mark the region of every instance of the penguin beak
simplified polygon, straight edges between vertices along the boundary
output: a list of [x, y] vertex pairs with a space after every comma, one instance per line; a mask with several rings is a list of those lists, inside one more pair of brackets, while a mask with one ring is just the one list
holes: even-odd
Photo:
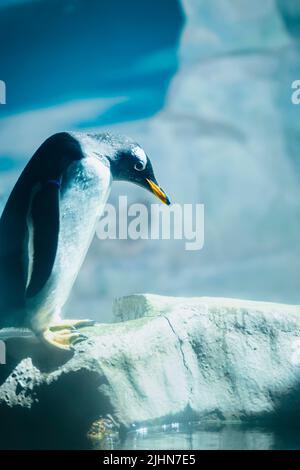
[[146, 179], [147, 183], [149, 184], [149, 188], [153, 194], [165, 204], [168, 205], [170, 205], [170, 201], [169, 199], [163, 190], [153, 181], [147, 178]]

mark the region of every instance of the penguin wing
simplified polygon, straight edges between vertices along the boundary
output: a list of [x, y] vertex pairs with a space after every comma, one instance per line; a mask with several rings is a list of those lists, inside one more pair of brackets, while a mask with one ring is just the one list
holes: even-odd
[[30, 281], [26, 291], [26, 297], [33, 297], [44, 287], [52, 271], [57, 251], [59, 230], [59, 186], [46, 183], [38, 193], [34, 197], [31, 207], [31, 219], [33, 235], [32, 254], [32, 265]]

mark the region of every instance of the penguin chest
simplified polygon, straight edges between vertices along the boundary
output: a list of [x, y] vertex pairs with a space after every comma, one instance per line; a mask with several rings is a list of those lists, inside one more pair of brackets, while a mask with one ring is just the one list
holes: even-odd
[[41, 324], [48, 323], [57, 312], [59, 314], [70, 293], [72, 287], [86, 254], [95, 232], [96, 225], [104, 209], [109, 194], [111, 183], [111, 176], [109, 168], [96, 157], [87, 157], [71, 164], [63, 176], [60, 195], [60, 222], [57, 251], [51, 275], [43, 289], [31, 302], [30, 309], [37, 312]]
[[[111, 182], [110, 170], [96, 158], [86, 158], [79, 163], [74, 164], [67, 173], [62, 185], [62, 192], [60, 206], [60, 228], [57, 255], [54, 266], [53, 275], [58, 289], [62, 292], [69, 291], [72, 285], [84, 259], [95, 232], [96, 225], [104, 209], [109, 193]], [[62, 284], [61, 288], [57, 285]]]

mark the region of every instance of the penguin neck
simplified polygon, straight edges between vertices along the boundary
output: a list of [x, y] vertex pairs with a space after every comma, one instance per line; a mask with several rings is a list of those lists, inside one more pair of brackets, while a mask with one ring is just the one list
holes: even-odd
[[112, 147], [104, 141], [100, 142], [92, 136], [88, 134], [82, 133], [73, 133], [81, 145], [82, 153], [84, 157], [92, 157], [96, 158], [101, 161], [103, 165], [107, 167], [110, 171], [113, 178], [111, 168], [112, 170], [112, 162], [114, 159], [114, 152]]

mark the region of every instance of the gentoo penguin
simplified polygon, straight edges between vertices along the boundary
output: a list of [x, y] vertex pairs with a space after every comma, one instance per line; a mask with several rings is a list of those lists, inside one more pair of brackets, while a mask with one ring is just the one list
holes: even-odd
[[128, 138], [109, 134], [73, 133], [62, 132], [51, 136], [40, 146], [23, 171], [9, 197], [0, 220], [0, 328], [29, 329], [44, 341], [61, 349], [70, 349], [82, 336], [78, 330], [81, 326], [91, 324], [89, 320], [63, 320], [60, 315], [63, 306], [68, 298], [95, 231], [97, 222], [102, 213], [110, 191], [112, 180], [130, 181], [151, 191], [165, 204], [169, 204], [169, 199], [156, 181], [150, 160], [140, 146]]

